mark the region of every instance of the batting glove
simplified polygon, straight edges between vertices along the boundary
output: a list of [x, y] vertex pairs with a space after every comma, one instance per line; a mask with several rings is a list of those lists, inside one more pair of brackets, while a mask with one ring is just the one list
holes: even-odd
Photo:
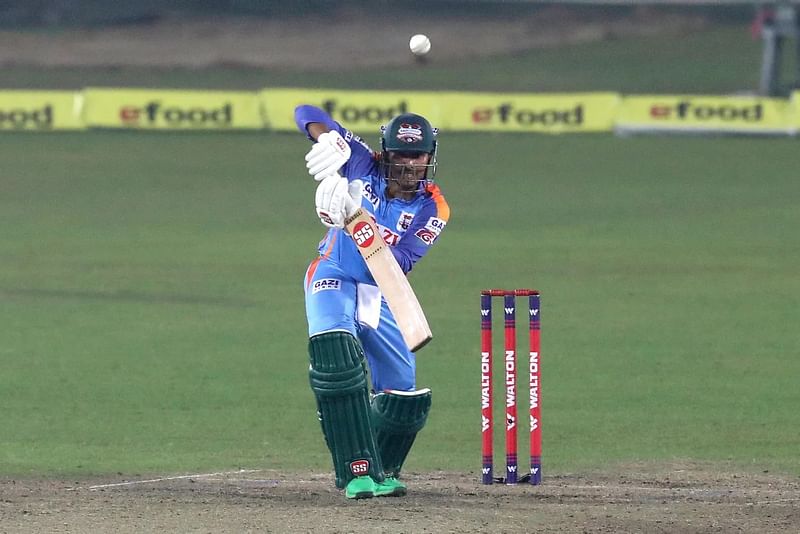
[[348, 144], [337, 131], [329, 131], [318, 136], [317, 141], [306, 155], [305, 158], [309, 174], [313, 176], [316, 181], [321, 181], [335, 173], [348, 161], [351, 154], [351, 150]]
[[325, 226], [343, 228], [345, 219], [355, 213], [361, 204], [363, 184], [361, 180], [355, 180], [348, 184], [347, 180], [335, 173], [322, 180], [317, 188], [315, 197], [316, 211], [320, 220]]
[[348, 196], [344, 199], [345, 205], [345, 211], [344, 209], [345, 218], [351, 217], [361, 206], [361, 200], [363, 197], [363, 182], [360, 180], [353, 180], [348, 185]]

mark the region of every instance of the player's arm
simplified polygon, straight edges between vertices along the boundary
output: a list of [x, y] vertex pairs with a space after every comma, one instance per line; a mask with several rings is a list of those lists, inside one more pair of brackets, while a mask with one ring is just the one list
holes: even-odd
[[295, 119], [297, 127], [302, 133], [306, 134], [309, 139], [316, 142], [321, 134], [334, 130], [338, 131], [341, 126], [337, 123], [324, 111], [316, 106], [308, 105], [300, 105], [295, 108]]
[[300, 105], [295, 110], [295, 121], [299, 130], [315, 143], [305, 157], [308, 171], [316, 180], [320, 181], [337, 172], [350, 180], [358, 179], [368, 174], [372, 161], [372, 151], [363, 141], [330, 117], [324, 110], [312, 105]]
[[436, 186], [431, 186], [434, 201], [428, 204], [416, 214], [409, 228], [395, 246], [390, 248], [403, 272], [408, 273], [413, 267], [430, 249], [446, 225], [449, 218], [449, 207]]

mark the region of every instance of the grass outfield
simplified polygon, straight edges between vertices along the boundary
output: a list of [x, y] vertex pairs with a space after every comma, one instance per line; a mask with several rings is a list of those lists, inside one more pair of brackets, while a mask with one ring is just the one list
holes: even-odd
[[[479, 459], [479, 289], [489, 286], [534, 286], [542, 291], [544, 476], [633, 460], [693, 459], [731, 462], [743, 468], [800, 473], [798, 329], [800, 193], [797, 140], [781, 138], [615, 137], [608, 135], [549, 136], [442, 133], [439, 178], [452, 209], [451, 222], [437, 245], [411, 275], [436, 337], [419, 355], [419, 384], [434, 389], [434, 410], [407, 464], [409, 470], [447, 469], [477, 472]], [[94, 132], [65, 134], [2, 134], [0, 189], [0, 475], [60, 475], [202, 471], [235, 468], [330, 468], [307, 380], [306, 333], [300, 279], [323, 231], [313, 214], [313, 184], [300, 163], [308, 145], [300, 135], [255, 133], [236, 134]], [[454, 86], [490, 64], [454, 65], [436, 78], [429, 69], [390, 71], [409, 88], [424, 83], [436, 88], [722, 92], [754, 87], [758, 45], [729, 30], [708, 34], [708, 47], [722, 41], [742, 48], [742, 63], [714, 70], [714, 54], [687, 65], [688, 50], [707, 50], [694, 37], [673, 44], [688, 49], [655, 69], [631, 54], [632, 43], [564, 48], [496, 62], [495, 75], [470, 87]], [[4, 69], [3, 86], [62, 87], [102, 84], [220, 87], [256, 88], [267, 84], [264, 73], [101, 71], [41, 71]], [[321, 77], [302, 73], [275, 73], [275, 85], [318, 85]], [[363, 87], [385, 87], [390, 72], [373, 72]], [[595, 68], [609, 57], [626, 58], [615, 67]], [[325, 85], [343, 87], [344, 77]]]
[[[785, 139], [577, 136], [459, 135], [442, 138], [441, 182], [454, 212], [446, 233], [411, 276], [437, 337], [419, 356], [419, 383], [434, 390], [434, 409], [407, 468], [476, 470], [479, 458], [478, 289], [489, 286], [535, 286], [543, 292], [543, 406], [546, 472], [569, 471], [633, 459], [696, 458], [799, 473], [797, 331], [800, 198], [796, 141]], [[0, 474], [193, 471], [239, 467], [294, 468], [329, 466], [306, 377], [307, 357], [300, 279], [322, 232], [312, 208], [313, 185], [299, 163], [307, 145], [299, 135], [87, 133], [58, 135], [8, 134], [0, 147], [4, 168], [0, 244], [1, 401]]]

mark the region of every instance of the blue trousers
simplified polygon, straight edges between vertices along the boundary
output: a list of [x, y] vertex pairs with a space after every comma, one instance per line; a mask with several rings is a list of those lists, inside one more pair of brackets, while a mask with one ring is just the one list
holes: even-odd
[[416, 369], [415, 356], [406, 346], [396, 322], [384, 299], [380, 298], [377, 287], [359, 282], [342, 270], [338, 263], [319, 257], [307, 268], [305, 280], [305, 305], [309, 337], [329, 331], [348, 331], [360, 341], [366, 357], [373, 390], [379, 392], [389, 389], [404, 391], [415, 391]]

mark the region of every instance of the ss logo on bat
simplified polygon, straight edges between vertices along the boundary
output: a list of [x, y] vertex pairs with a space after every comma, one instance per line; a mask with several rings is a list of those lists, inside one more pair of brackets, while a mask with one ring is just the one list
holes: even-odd
[[355, 226], [352, 236], [358, 246], [362, 248], [370, 246], [372, 244], [375, 235], [371, 227], [368, 223], [362, 221]]

